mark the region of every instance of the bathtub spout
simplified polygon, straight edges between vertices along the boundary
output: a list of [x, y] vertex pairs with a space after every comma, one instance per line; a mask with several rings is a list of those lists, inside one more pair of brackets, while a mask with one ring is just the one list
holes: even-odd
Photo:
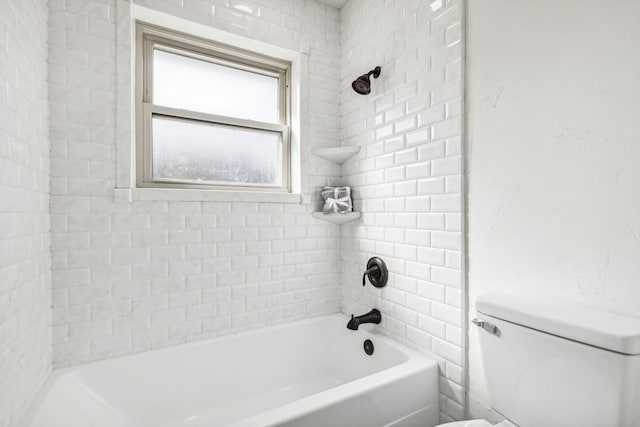
[[361, 324], [370, 323], [379, 324], [381, 321], [381, 315], [380, 311], [374, 308], [369, 312], [360, 316], [356, 316], [352, 315], [347, 325], [347, 328], [353, 330], [357, 330]]

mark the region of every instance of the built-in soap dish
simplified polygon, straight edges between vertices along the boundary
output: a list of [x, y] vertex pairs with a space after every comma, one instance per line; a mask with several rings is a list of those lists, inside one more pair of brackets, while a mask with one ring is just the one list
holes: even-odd
[[326, 221], [337, 224], [342, 224], [354, 221], [360, 218], [361, 214], [360, 212], [334, 213], [326, 214], [322, 212], [313, 212], [312, 217], [317, 219]]
[[311, 150], [313, 154], [317, 156], [338, 164], [342, 164], [350, 158], [360, 152], [361, 148], [358, 146], [346, 146], [342, 147], [322, 147], [314, 148]]

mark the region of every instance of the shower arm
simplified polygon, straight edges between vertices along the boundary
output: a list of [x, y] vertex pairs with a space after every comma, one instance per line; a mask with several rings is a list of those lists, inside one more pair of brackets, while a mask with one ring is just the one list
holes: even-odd
[[375, 68], [367, 73], [367, 77], [370, 77], [372, 74], [375, 79], [377, 79], [380, 75], [381, 71], [381, 67], [380, 66], [376, 66]]

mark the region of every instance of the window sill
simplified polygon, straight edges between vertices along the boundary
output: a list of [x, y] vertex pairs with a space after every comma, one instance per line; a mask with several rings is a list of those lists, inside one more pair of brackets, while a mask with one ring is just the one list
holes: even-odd
[[274, 203], [297, 204], [310, 204], [310, 196], [297, 193], [240, 191], [185, 189], [138, 188], [114, 188], [114, 199], [116, 203], [130, 203], [136, 201], [190, 201], [213, 202], [251, 202]]

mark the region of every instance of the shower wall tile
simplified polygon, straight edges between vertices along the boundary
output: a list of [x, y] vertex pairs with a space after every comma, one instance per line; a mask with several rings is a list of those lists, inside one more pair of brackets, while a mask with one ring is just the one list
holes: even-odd
[[[462, 161], [461, 157], [462, 53], [461, 25], [463, 4], [461, 0], [435, 1], [412, 0], [396, 1], [350, 0], [340, 12], [341, 36], [341, 137], [343, 145], [357, 145], [363, 147], [358, 155], [342, 166], [343, 183], [353, 186], [354, 209], [363, 213], [360, 222], [342, 225], [342, 311], [346, 314], [363, 313], [376, 306], [382, 313], [381, 332], [422, 351], [432, 353], [438, 359], [440, 367], [441, 419], [447, 421], [464, 418], [463, 375], [464, 356], [463, 315], [464, 301], [462, 271]], [[388, 285], [382, 289], [361, 285], [361, 277], [368, 258], [375, 255], [380, 256], [387, 262], [390, 273]], [[378, 65], [382, 67], [381, 77], [372, 81], [372, 94], [363, 97], [351, 90], [351, 81]]]
[[47, 9], [45, 0], [9, 0], [0, 2], [0, 293], [0, 427], [16, 426], [51, 371], [51, 259], [49, 253], [49, 169], [48, 112], [47, 101]]
[[[271, 203], [179, 202], [173, 201], [114, 203], [116, 176], [116, 16], [131, 3], [125, 0], [86, 0], [50, 3], [49, 45], [52, 173], [51, 184], [53, 286], [54, 367], [61, 367], [235, 332], [280, 322], [339, 311], [340, 227], [314, 219], [309, 214], [318, 206]], [[309, 96], [305, 101], [313, 119], [304, 142], [306, 151], [318, 145], [339, 145], [340, 124], [338, 108], [339, 46], [338, 11], [314, 1], [299, 2], [263, 0], [237, 3], [224, 0], [191, 1], [135, 0], [137, 4], [192, 21], [293, 50], [309, 52]], [[339, 167], [321, 159], [309, 157], [309, 185], [312, 190], [326, 184], [328, 177], [339, 175]]]

